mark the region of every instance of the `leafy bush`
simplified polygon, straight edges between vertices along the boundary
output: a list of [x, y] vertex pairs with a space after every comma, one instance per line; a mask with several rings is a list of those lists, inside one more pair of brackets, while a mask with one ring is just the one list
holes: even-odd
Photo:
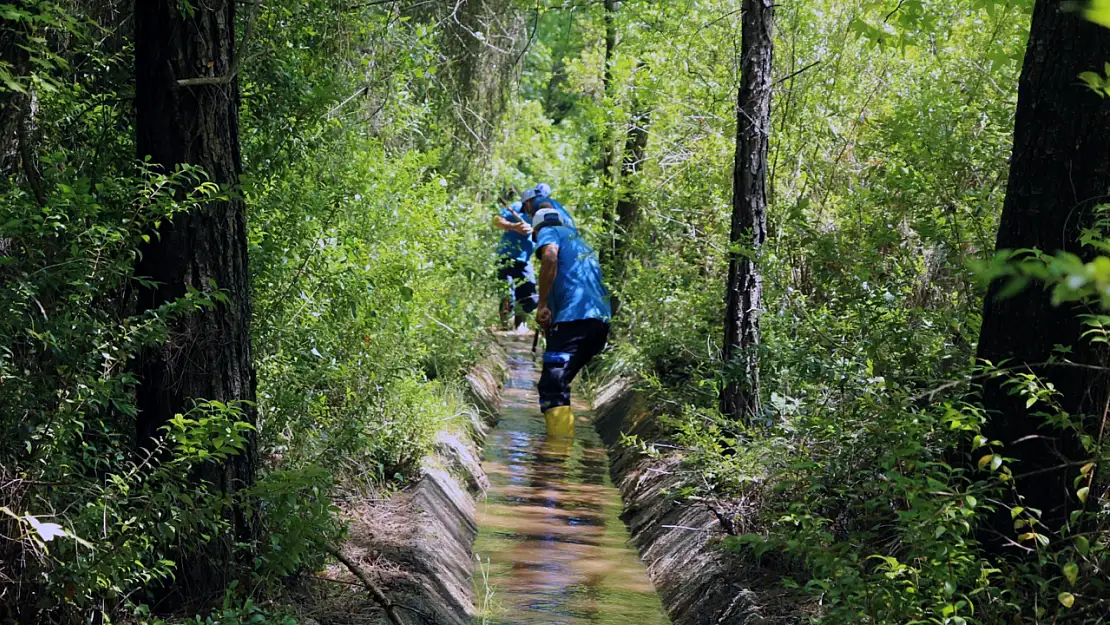
[[[187, 587], [178, 564], [215, 544], [233, 541], [245, 564], [220, 610], [195, 622], [252, 623], [284, 618], [245, 599], [263, 593], [281, 594], [286, 577], [320, 568], [325, 550], [345, 533], [333, 502], [354, 482], [390, 483], [409, 478], [439, 431], [458, 415], [455, 384], [477, 356], [477, 338], [495, 311], [490, 217], [461, 180], [448, 179], [443, 156], [454, 142], [441, 125], [451, 99], [427, 103], [428, 89], [438, 81], [440, 34], [419, 20], [395, 20], [389, 7], [371, 5], [355, 10], [324, 1], [268, 3], [245, 15], [257, 34], [243, 38], [241, 133], [245, 168], [241, 189], [219, 189], [194, 167], [166, 173], [134, 159], [129, 13], [112, 3], [94, 6], [42, 2], [2, 5], [4, 38], [18, 30], [36, 43], [28, 74], [0, 61], [0, 98], [27, 96], [28, 145], [38, 157], [0, 184], [0, 583], [0, 621], [151, 620], [149, 606], [170, 586]], [[193, 292], [152, 312], [135, 313], [136, 260], [159, 223], [231, 193], [247, 199], [254, 310], [253, 338], [259, 389], [258, 423], [242, 424], [238, 406], [198, 399], [194, 409], [173, 419], [150, 450], [135, 441], [134, 361], [143, 348], [166, 341], [170, 320], [226, 298]], [[245, 436], [257, 436], [262, 468], [254, 487], [231, 497], [199, 478], [207, 467], [242, 451]], [[230, 523], [237, 515], [249, 517], [254, 534], [235, 537]]]

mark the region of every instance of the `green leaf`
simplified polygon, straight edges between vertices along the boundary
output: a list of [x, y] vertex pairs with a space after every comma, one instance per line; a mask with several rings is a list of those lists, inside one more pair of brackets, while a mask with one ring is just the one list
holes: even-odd
[[1070, 608], [1074, 605], [1075, 601], [1075, 596], [1068, 592], [1061, 592], [1058, 596], [1059, 602], [1066, 608]]
[[1084, 82], [1092, 89], [1097, 90], [1101, 89], [1103, 81], [1103, 78], [1094, 72], [1087, 71], [1079, 74], [1078, 78]]
[[1110, 28], [1110, 0], [1092, 0], [1089, 6], [1084, 12], [1084, 17], [1088, 20], [1102, 26]]
[[1004, 286], [1001, 288], [997, 297], [1000, 299], [1008, 299], [1018, 294], [1024, 290], [1029, 283], [1029, 278], [1022, 276], [1016, 276], [1007, 280]]
[[1086, 503], [1089, 493], [1089, 487], [1083, 487], [1078, 490], [1076, 494], [1077, 498], [1079, 499], [1081, 503]]
[[1086, 537], [1082, 536], [1078, 536], [1075, 541], [1075, 546], [1078, 553], [1083, 556], [1087, 556], [1090, 551], [1090, 545], [1089, 541]]
[[1062, 571], [1065, 578], [1070, 584], [1074, 586], [1078, 578], [1079, 570], [1078, 564], [1073, 561], [1067, 563], [1062, 567]]

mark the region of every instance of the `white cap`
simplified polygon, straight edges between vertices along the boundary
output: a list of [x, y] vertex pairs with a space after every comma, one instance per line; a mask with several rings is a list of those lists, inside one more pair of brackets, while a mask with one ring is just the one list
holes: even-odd
[[560, 212], [553, 208], [545, 208], [537, 211], [534, 215], [532, 225], [534, 230], [538, 230], [542, 225], [552, 225], [559, 226], [564, 225], [562, 216]]
[[535, 192], [537, 197], [547, 197], [551, 195], [552, 189], [550, 185], [546, 183], [539, 183], [535, 188]]

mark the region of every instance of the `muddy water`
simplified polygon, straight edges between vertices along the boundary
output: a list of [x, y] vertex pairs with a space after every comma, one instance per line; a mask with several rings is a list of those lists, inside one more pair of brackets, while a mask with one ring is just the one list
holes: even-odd
[[480, 615], [476, 622], [489, 625], [528, 624], [612, 624], [663, 625], [669, 622], [620, 519], [620, 496], [609, 479], [607, 453], [591, 424], [585, 406], [575, 405], [578, 420], [574, 440], [547, 440], [534, 386], [539, 374], [526, 338], [507, 338], [512, 376], [506, 384], [501, 422], [486, 442], [484, 466], [492, 483], [486, 501], [479, 505], [479, 537], [475, 549], [483, 570], [476, 575], [476, 592]]

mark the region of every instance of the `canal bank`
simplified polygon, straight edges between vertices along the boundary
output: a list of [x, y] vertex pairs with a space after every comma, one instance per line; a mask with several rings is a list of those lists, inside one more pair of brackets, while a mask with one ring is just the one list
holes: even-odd
[[[468, 408], [457, 414], [436, 438], [433, 453], [422, 461], [419, 480], [404, 490], [386, 497], [367, 496], [343, 507], [350, 533], [340, 553], [382, 592], [397, 620], [404, 625], [471, 625], [476, 615], [473, 579], [477, 567], [472, 552], [478, 530], [476, 522], [477, 503], [489, 484], [481, 465], [482, 444], [498, 420], [502, 389], [507, 369], [505, 354], [491, 336], [486, 358], [465, 376]], [[301, 621], [307, 625], [333, 625], [391, 623], [379, 600], [372, 598], [365, 583], [346, 564], [334, 563], [319, 577], [325, 584], [308, 589]]]
[[[526, 337], [502, 335], [499, 348], [468, 376], [472, 402], [482, 410], [459, 416], [469, 424], [441, 434], [417, 484], [393, 497], [369, 502], [352, 512], [351, 535], [343, 552], [365, 568], [395, 606], [401, 622], [452, 625], [666, 625], [746, 625], [762, 623], [766, 594], [748, 582], [762, 577], [721, 552], [717, 544], [726, 534], [714, 513], [703, 504], [677, 501], [672, 494], [685, 486], [678, 453], [645, 455], [640, 448], [620, 444], [624, 433], [645, 442], [667, 442], [649, 405], [627, 380], [617, 380], [601, 387], [592, 406], [578, 398], [574, 439], [548, 439], [537, 405], [535, 385], [541, 367]], [[325, 618], [318, 623], [387, 623], [385, 614], [363, 594], [351, 592], [345, 619]], [[334, 570], [333, 578], [350, 578], [341, 570]]]
[[[594, 400], [596, 418], [594, 425], [609, 451], [611, 479], [618, 486], [624, 505], [622, 519], [628, 526], [631, 538], [674, 625], [752, 625], [766, 622], [764, 615], [768, 589], [776, 582], [764, 572], [722, 552], [718, 542], [728, 535], [716, 513], [703, 502], [676, 499], [674, 495], [688, 485], [688, 476], [680, 470], [682, 459], [658, 424], [657, 414], [630, 380], [617, 378], [602, 386]], [[662, 453], [648, 455], [638, 446], [622, 445], [625, 435], [647, 444], [662, 444]]]
[[643, 625], [663, 625], [669, 622], [620, 516], [622, 506], [619, 493], [609, 477], [609, 461], [605, 446], [592, 426], [593, 416], [587, 403], [575, 404], [577, 419], [574, 439], [553, 439], [546, 436], [534, 389], [540, 368], [526, 340], [506, 336], [510, 375], [503, 391], [500, 426], [489, 435], [483, 464], [491, 482], [485, 501], [479, 505], [479, 536], [474, 550], [482, 568], [476, 579], [479, 613], [476, 623], [491, 625], [572, 625], [592, 623]]

